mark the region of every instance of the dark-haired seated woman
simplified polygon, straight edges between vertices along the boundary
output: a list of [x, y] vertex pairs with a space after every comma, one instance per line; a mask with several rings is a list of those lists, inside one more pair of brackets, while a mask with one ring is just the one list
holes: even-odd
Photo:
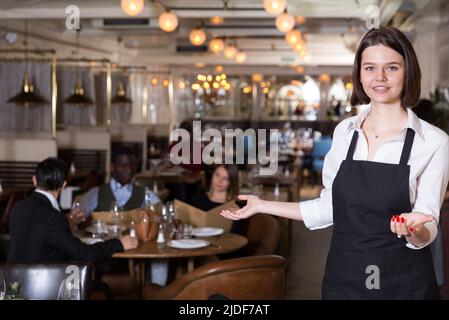
[[[221, 205], [230, 200], [237, 199], [239, 182], [238, 181], [238, 169], [236, 165], [219, 165], [214, 170], [212, 176], [209, 190], [206, 192], [201, 191], [192, 196], [192, 200], [190, 204], [204, 211], [209, 211]], [[247, 226], [246, 220], [242, 220], [233, 223], [230, 232], [242, 235], [246, 234]]]

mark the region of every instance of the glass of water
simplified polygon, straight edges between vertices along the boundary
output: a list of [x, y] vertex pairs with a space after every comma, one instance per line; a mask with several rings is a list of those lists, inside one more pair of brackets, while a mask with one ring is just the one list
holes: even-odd
[[2, 271], [0, 269], [0, 300], [3, 300], [6, 293], [6, 280], [4, 276]]

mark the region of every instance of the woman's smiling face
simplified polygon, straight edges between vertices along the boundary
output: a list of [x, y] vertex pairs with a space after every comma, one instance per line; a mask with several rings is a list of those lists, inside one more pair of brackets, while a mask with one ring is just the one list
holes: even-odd
[[405, 62], [403, 57], [396, 51], [384, 45], [375, 45], [365, 49], [362, 54], [360, 74], [360, 80], [366, 95], [370, 98], [372, 103], [388, 104], [400, 102], [401, 98], [401, 94], [404, 86], [405, 72]]

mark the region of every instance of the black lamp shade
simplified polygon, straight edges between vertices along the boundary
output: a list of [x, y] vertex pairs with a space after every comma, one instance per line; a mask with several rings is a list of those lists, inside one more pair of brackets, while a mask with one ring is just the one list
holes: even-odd
[[63, 101], [66, 103], [67, 103], [79, 105], [89, 105], [93, 104], [93, 100], [88, 97], [87, 97], [84, 95], [82, 95], [74, 93]]
[[49, 102], [35, 93], [34, 92], [34, 87], [32, 84], [28, 73], [26, 72], [24, 75], [23, 84], [21, 88], [21, 92], [20, 92], [11, 98], [7, 100], [7, 102], [21, 104], [26, 106], [30, 106], [48, 103]]
[[33, 92], [26, 92], [22, 91], [16, 95], [11, 98], [7, 100], [7, 102], [21, 104], [26, 105], [28, 106], [48, 103], [48, 101]]

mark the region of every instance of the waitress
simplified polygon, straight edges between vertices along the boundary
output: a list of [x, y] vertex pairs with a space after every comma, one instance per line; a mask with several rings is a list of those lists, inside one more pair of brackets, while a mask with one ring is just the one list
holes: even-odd
[[340, 122], [335, 129], [332, 146], [325, 159], [323, 174], [324, 188], [319, 198], [298, 203], [287, 203], [264, 201], [255, 196], [239, 196], [243, 200], [247, 200], [247, 206], [234, 212], [224, 210], [221, 215], [234, 220], [246, 218], [256, 213], [261, 212], [303, 221], [308, 228], [313, 230], [327, 227], [333, 224], [333, 234], [322, 289], [323, 299], [435, 299], [439, 298], [429, 244], [436, 238], [439, 214], [449, 177], [449, 138], [443, 131], [418, 118], [409, 108], [417, 103], [420, 96], [421, 73], [413, 47], [404, 34], [395, 28], [371, 29], [363, 38], [356, 53], [353, 77], [352, 105], [371, 104], [366, 111]]

